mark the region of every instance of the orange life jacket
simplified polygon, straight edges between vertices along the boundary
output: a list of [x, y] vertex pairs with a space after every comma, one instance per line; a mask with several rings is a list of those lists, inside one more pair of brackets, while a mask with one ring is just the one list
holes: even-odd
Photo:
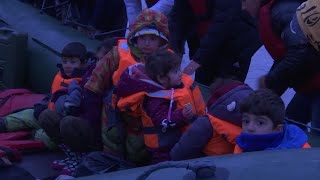
[[[53, 94], [57, 92], [59, 90], [64, 89], [68, 87], [68, 83], [69, 84], [74, 80], [75, 80], [79, 83], [81, 80], [81, 78], [71, 78], [67, 79], [63, 78], [61, 72], [59, 71], [56, 75], [53, 81], [51, 88], [51, 94]], [[49, 102], [48, 109], [53, 110], [55, 108], [54, 103], [55, 102]]]
[[[234, 154], [238, 154], [243, 152], [243, 151], [237, 144], [234, 149]], [[311, 146], [307, 143], [306, 143], [301, 147], [305, 149], [307, 148], [311, 148]]]
[[[132, 112], [137, 116], [141, 116], [144, 133], [144, 137], [145, 145], [150, 148], [157, 148], [166, 147], [168, 144], [168, 142], [164, 142], [162, 136], [165, 135], [161, 128], [155, 127], [151, 119], [143, 109], [142, 105], [144, 96], [154, 97], [167, 99], [171, 101], [172, 90], [161, 90], [154, 92], [150, 93], [142, 92], [131, 95], [126, 97], [120, 98], [116, 106], [122, 111], [128, 112], [129, 109]], [[185, 104], [189, 103], [192, 105], [194, 112], [198, 115], [205, 115], [206, 110], [205, 103], [203, 99], [199, 88], [194, 82], [190, 76], [183, 74], [182, 81], [185, 87], [178, 89], [174, 89], [173, 100], [176, 104], [177, 109], [183, 109]]]
[[136, 61], [131, 54], [130, 48], [129, 47], [127, 43], [127, 40], [123, 39], [118, 41], [118, 50], [119, 60], [119, 65], [118, 69], [114, 72], [112, 77], [113, 83], [113, 85], [116, 85], [118, 82], [122, 73], [130, 66], [137, 63]]
[[235, 145], [236, 145], [235, 139], [240, 135], [241, 131], [241, 127], [237, 126], [233, 124], [222, 120], [209, 114], [208, 114], [212, 127], [213, 125], [214, 133], [213, 131], [213, 136], [210, 140], [205, 147], [203, 151], [206, 155], [218, 155], [229, 154], [233, 153]]

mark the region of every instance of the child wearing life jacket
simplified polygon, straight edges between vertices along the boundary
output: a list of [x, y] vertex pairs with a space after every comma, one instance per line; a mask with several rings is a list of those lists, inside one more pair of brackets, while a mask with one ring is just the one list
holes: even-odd
[[307, 135], [298, 127], [294, 125], [289, 124], [285, 124], [284, 120], [285, 116], [285, 106], [281, 98], [270, 90], [266, 89], [261, 89], [256, 91], [243, 100], [240, 106], [240, 110], [242, 114], [242, 131], [240, 135], [236, 140], [237, 144], [235, 148], [234, 153], [258, 151], [281, 149], [308, 148], [311, 146], [307, 143], [308, 139]]
[[72, 42], [65, 46], [62, 51], [62, 64], [57, 65], [60, 69], [60, 70], [55, 77], [52, 84], [52, 96], [47, 110], [42, 111], [39, 116], [38, 121], [39, 124], [50, 138], [54, 142], [59, 145], [62, 150], [66, 154], [67, 158], [63, 160], [58, 160], [53, 162], [53, 168], [61, 170], [63, 174], [70, 174], [82, 159], [83, 153], [80, 153], [87, 150], [92, 141], [92, 136], [93, 132], [87, 122], [78, 117], [80, 114], [81, 88], [79, 84], [84, 71], [85, 63], [85, 59], [87, 52], [86, 48], [82, 43], [76, 42]]
[[182, 128], [191, 123], [192, 119], [199, 115], [205, 114], [205, 105], [203, 100], [201, 94], [193, 94], [192, 90], [193, 80], [187, 75], [183, 74], [180, 70], [181, 58], [170, 50], [163, 50], [155, 53], [146, 58], [145, 65], [139, 63], [131, 66], [123, 73], [114, 91], [117, 96], [122, 98], [117, 103], [120, 110], [130, 112], [135, 115], [142, 117], [142, 122], [145, 144], [151, 155], [152, 163], [157, 163], [163, 161], [170, 160], [169, 152], [173, 146], [179, 139], [182, 133]]
[[210, 96], [207, 103], [207, 109], [208, 111], [206, 116], [200, 117], [194, 121], [187, 131], [183, 134], [178, 143], [175, 144], [170, 153], [172, 160], [180, 160], [196, 158], [203, 156], [207, 156], [228, 154], [232, 154], [236, 143], [235, 140], [241, 132], [241, 115], [239, 105], [243, 100], [246, 97], [254, 91], [247, 85], [239, 81], [228, 78], [224, 79], [220, 78], [215, 80], [213, 84], [210, 87]]
[[164, 15], [159, 12], [148, 9], [144, 9], [130, 26], [130, 32], [127, 38], [119, 40], [117, 45], [103, 58], [99, 61], [90, 78], [84, 87], [84, 106], [87, 116], [85, 118], [96, 125], [96, 132], [102, 134], [102, 140], [104, 147], [104, 151], [125, 159], [138, 165], [145, 165], [149, 163], [148, 158], [148, 154], [145, 148], [143, 136], [141, 129], [141, 122], [139, 118], [137, 119], [132, 118], [125, 113], [121, 113], [128, 119], [130, 118], [130, 124], [126, 124], [125, 128], [122, 132], [126, 134], [123, 137], [122, 143], [119, 143], [119, 128], [112, 123], [109, 117], [107, 110], [109, 106], [108, 96], [111, 95], [114, 87], [118, 82], [122, 73], [131, 65], [138, 63], [144, 63], [145, 57], [159, 49], [167, 49], [169, 38], [168, 21], [165, 15]]
[[92, 72], [95, 68], [97, 63], [115, 46], [117, 46], [117, 43], [119, 39], [122, 39], [119, 37], [115, 37], [107, 39], [106, 39], [100, 44], [96, 50], [95, 54], [89, 59], [87, 63], [88, 67], [85, 69], [87, 69], [84, 75], [82, 77], [81, 86], [82, 88], [89, 79], [92, 73]]

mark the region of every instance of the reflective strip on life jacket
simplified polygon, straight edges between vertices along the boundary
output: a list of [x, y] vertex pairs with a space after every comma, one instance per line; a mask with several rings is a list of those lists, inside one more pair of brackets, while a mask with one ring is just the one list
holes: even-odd
[[262, 7], [260, 8], [259, 15], [259, 31], [261, 39], [265, 47], [271, 56], [274, 60], [281, 60], [285, 55], [287, 50], [285, 45], [283, 41], [280, 36], [275, 33], [274, 32], [272, 26], [271, 12], [272, 6], [276, 0], [271, 0], [271, 1]]
[[[61, 72], [58, 72], [53, 81], [51, 88], [51, 94], [53, 94], [62, 89], [66, 89], [70, 83], [74, 80], [75, 80], [79, 83], [81, 80], [81, 78], [74, 78], [66, 79], [62, 77]], [[49, 102], [48, 109], [52, 110], [56, 107], [54, 107], [54, 102]]]
[[229, 154], [234, 152], [234, 148], [236, 143], [235, 140], [240, 134], [241, 132], [241, 127], [235, 125], [231, 123], [224, 121], [209, 114], [208, 115], [209, 119], [212, 126], [214, 130], [213, 136], [207, 144], [203, 151], [206, 155], [216, 155]]
[[120, 79], [121, 74], [125, 71], [128, 67], [137, 63], [135, 59], [132, 57], [130, 49], [127, 43], [127, 40], [123, 39], [118, 41], [118, 49], [119, 61], [119, 65], [118, 69], [114, 72], [112, 77], [113, 83], [113, 85], [116, 85]]

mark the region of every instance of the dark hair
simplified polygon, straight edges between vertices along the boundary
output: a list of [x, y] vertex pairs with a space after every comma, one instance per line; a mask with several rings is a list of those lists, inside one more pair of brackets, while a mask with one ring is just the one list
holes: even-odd
[[117, 46], [117, 44], [118, 40], [123, 39], [125, 38], [121, 37], [112, 37], [114, 38], [109, 38], [102, 41], [102, 43], [98, 46], [97, 50], [100, 50], [101, 48], [105, 48], [108, 53], [113, 47], [113, 46]]
[[243, 113], [248, 113], [260, 116], [262, 115], [266, 116], [272, 120], [274, 127], [284, 122], [285, 114], [285, 107], [284, 103], [280, 97], [272, 91], [268, 89], [260, 89], [255, 91], [243, 100], [240, 104], [240, 112]]
[[86, 58], [87, 52], [86, 46], [79, 42], [74, 42], [67, 44], [63, 49], [61, 55], [63, 57], [76, 57], [80, 59], [82, 63], [83, 62], [84, 62]]
[[145, 65], [146, 73], [152, 80], [157, 81], [157, 76], [164, 77], [172, 70], [180, 67], [182, 59], [175, 53], [169, 50], [159, 50], [148, 56], [147, 57], [145, 61]]

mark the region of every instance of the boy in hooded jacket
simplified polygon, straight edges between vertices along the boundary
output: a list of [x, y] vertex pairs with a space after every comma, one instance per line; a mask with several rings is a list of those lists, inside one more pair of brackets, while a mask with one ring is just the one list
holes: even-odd
[[285, 124], [284, 120], [285, 118], [285, 106], [281, 98], [276, 94], [270, 90], [266, 89], [257, 90], [242, 101], [240, 105], [240, 110], [242, 114], [242, 132], [236, 140], [237, 144], [235, 148], [234, 153], [258, 151], [281, 149], [308, 148], [311, 146], [307, 143], [308, 138], [304, 131], [298, 127], [294, 125], [289, 124]]

